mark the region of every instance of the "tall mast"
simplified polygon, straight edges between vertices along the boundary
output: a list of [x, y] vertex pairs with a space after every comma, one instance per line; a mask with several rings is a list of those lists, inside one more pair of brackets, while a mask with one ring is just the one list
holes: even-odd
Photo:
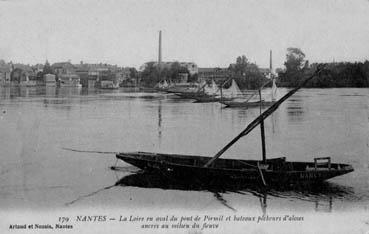
[[[266, 162], [266, 154], [265, 137], [264, 125], [264, 121], [265, 120], [261, 119], [260, 124], [261, 136], [262, 152], [262, 160], [265, 165]], [[262, 106], [261, 89], [260, 90], [259, 88], [260, 105], [260, 114], [261, 116]]]
[[276, 78], [273, 71], [272, 60], [272, 50], [270, 50], [270, 79], [272, 80], [272, 84], [271, 97], [272, 101], [275, 101], [276, 99], [276, 95], [277, 89], [276, 91], [276, 86], [275, 81], [276, 83]]
[[270, 69], [271, 79], [272, 77], [273, 72], [272, 61], [272, 50], [270, 50]]

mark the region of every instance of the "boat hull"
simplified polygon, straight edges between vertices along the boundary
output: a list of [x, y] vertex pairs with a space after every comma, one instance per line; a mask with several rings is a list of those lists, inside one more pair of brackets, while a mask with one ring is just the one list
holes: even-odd
[[273, 105], [276, 102], [274, 101], [263, 101], [260, 103], [259, 101], [255, 102], [244, 102], [226, 101], [221, 101], [219, 102], [223, 104], [227, 107], [246, 107], [244, 108], [253, 107], [260, 107], [260, 104], [263, 107], [265, 107]]
[[207, 157], [186, 155], [157, 154], [141, 152], [136, 152], [132, 153], [120, 153], [115, 156], [122, 160], [141, 169], [157, 173], [172, 178], [191, 181], [199, 181], [206, 183], [214, 184], [227, 182], [240, 183], [253, 183], [280, 184], [313, 183], [318, 183], [331, 178], [351, 172], [353, 169], [350, 165], [344, 164], [332, 164], [331, 168], [320, 168], [314, 169], [314, 163], [296, 162], [284, 162], [272, 159], [265, 162], [269, 165], [269, 169], [264, 169], [257, 167], [261, 161], [253, 160], [223, 159], [218, 159], [214, 165], [207, 167], [202, 166], [211, 158]]
[[184, 99], [195, 99], [199, 96], [203, 94], [199, 94], [198, 92], [194, 92], [188, 91], [190, 92], [179, 92], [173, 93], [176, 95]]

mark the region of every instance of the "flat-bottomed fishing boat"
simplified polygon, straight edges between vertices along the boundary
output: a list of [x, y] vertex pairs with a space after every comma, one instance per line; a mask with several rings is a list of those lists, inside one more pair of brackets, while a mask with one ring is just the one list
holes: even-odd
[[[258, 91], [260, 96], [260, 100], [252, 100], [253, 96], [257, 93], [256, 92], [248, 98], [246, 99], [241, 99], [239, 98], [231, 100], [220, 100], [219, 102], [223, 104], [227, 107], [242, 107], [246, 108], [259, 107], [267, 107], [273, 105], [277, 100], [276, 101], [277, 91], [277, 87], [275, 82], [275, 78], [272, 79], [272, 80], [264, 84]], [[271, 98], [271, 99], [267, 101], [262, 99], [261, 98], [261, 89], [265, 86], [272, 81]]]
[[211, 166], [203, 167], [212, 158], [201, 156], [166, 154], [142, 152], [132, 152], [130, 153], [118, 153], [116, 157], [132, 165], [144, 170], [156, 173], [163, 176], [169, 176], [178, 179], [183, 179], [189, 181], [194, 180], [198, 180], [204, 183], [215, 183], [218, 181], [223, 181], [251, 183], [263, 183], [262, 179], [269, 184], [315, 183], [324, 181], [333, 177], [345, 174], [353, 171], [352, 166], [345, 164], [331, 163], [330, 158], [315, 158], [315, 162], [290, 162], [286, 161], [285, 157], [279, 158], [268, 159], [264, 162], [256, 160], [224, 159], [217, 159]]

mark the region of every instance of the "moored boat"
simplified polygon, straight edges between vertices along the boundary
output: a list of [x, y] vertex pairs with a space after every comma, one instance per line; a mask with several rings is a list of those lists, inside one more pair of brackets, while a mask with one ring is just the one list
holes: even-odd
[[217, 86], [214, 81], [212, 81], [212, 85], [206, 89], [204, 89], [203, 95], [199, 95], [193, 98], [196, 99], [196, 102], [213, 102], [230, 101], [236, 98], [242, 97], [243, 95], [234, 79], [232, 79], [232, 81], [231, 86], [227, 89], [222, 89]]
[[215, 183], [218, 181], [237, 181], [247, 183], [262, 183], [262, 180], [269, 184], [275, 184], [316, 183], [353, 171], [352, 166], [345, 164], [331, 163], [329, 158], [316, 158], [314, 162], [288, 162], [284, 157], [280, 158], [268, 159], [264, 162], [256, 160], [224, 159], [217, 159], [211, 166], [203, 167], [212, 158], [202, 156], [166, 154], [142, 152], [133, 152], [129, 153], [120, 153], [115, 156], [122, 160], [141, 169], [178, 179], [184, 179], [189, 181], [195, 179], [205, 183]]
[[169, 93], [178, 93], [193, 92], [197, 92], [199, 89], [199, 84], [193, 83], [178, 83], [174, 84], [171, 84], [165, 91]]
[[246, 107], [244, 108], [253, 107], [258, 107], [260, 106], [265, 107], [273, 105], [276, 102], [274, 101], [263, 101], [265, 100], [257, 101], [246, 101], [228, 100], [219, 100], [219, 102], [223, 104], [227, 107]]
[[275, 81], [273, 78], [272, 83], [271, 96], [270, 100], [266, 101], [266, 100], [261, 98], [261, 91], [262, 87], [257, 91], [260, 91], [260, 99], [258, 100], [253, 98], [257, 92], [256, 92], [248, 98], [237, 98], [230, 100], [219, 100], [219, 102], [223, 104], [227, 107], [242, 107], [246, 108], [253, 107], [267, 107], [273, 105], [277, 100], [277, 87]]
[[154, 86], [155, 90], [159, 91], [163, 91], [163, 92], [167, 91], [170, 87], [170, 86], [166, 80], [162, 81], [160, 81], [155, 87]]

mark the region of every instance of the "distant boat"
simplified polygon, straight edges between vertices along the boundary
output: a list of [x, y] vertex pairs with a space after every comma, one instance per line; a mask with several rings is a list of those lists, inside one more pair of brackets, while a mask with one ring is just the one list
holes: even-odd
[[242, 97], [243, 95], [234, 79], [232, 79], [232, 81], [231, 86], [227, 89], [221, 89], [217, 86], [216, 85], [214, 81], [212, 81], [212, 87], [207, 88], [208, 92], [205, 91], [205, 93], [196, 97], [193, 98], [196, 99], [196, 102], [212, 102], [229, 101], [233, 100], [235, 98]]
[[175, 92], [176, 95], [182, 98], [189, 99], [195, 99], [201, 97], [205, 97], [209, 95], [209, 91], [210, 93], [212, 90], [212, 88], [207, 85], [206, 82], [202, 82], [198, 84], [196, 85], [198, 86], [187, 89], [184, 89], [180, 91]]
[[170, 86], [166, 80], [159, 82], [155, 87], [156, 90], [161, 91], [166, 91]]
[[166, 91], [166, 92], [175, 94], [176, 95], [182, 98], [187, 99], [193, 99], [197, 96], [199, 95], [203, 95], [203, 90], [202, 92], [203, 86], [206, 84], [200, 83], [175, 83], [177, 84], [172, 84]]
[[257, 97], [256, 92], [249, 97], [247, 99], [246, 97], [242, 98], [237, 98], [230, 100], [220, 100], [219, 102], [227, 106], [228, 107], [246, 107], [244, 108], [251, 107], [261, 107], [259, 106], [265, 107], [270, 106], [276, 103], [277, 97], [277, 87], [275, 81], [275, 79], [272, 80], [272, 84], [271, 95], [270, 100], [267, 101], [263, 99], [259, 100], [256, 98], [253, 99], [253, 97]]
[[[315, 184], [331, 178], [351, 172], [354, 170], [351, 165], [339, 163], [331, 163], [331, 157], [326, 157], [314, 158], [314, 162], [292, 162], [286, 161], [286, 157], [267, 159], [266, 156], [264, 130], [264, 120], [276, 110], [282, 102], [286, 100], [316, 75], [320, 73], [321, 69], [319, 66], [317, 71], [298, 86], [286, 94], [256, 118], [241, 132], [217, 153], [212, 157], [207, 157], [195, 155], [166, 154], [156, 153], [140, 152], [118, 153], [116, 157], [130, 164], [146, 171], [167, 177], [179, 179], [188, 183], [199, 182], [208, 184], [231, 183], [253, 183], [265, 186], [280, 184], [284, 185], [303, 184]], [[219, 159], [219, 157], [241, 138], [249, 133], [260, 124], [262, 151], [262, 160]]]
[[222, 89], [221, 92], [222, 97], [227, 98], [236, 98], [243, 97], [243, 94], [238, 86], [238, 85], [234, 79], [232, 79], [232, 81], [231, 86], [227, 89]]
[[211, 96], [214, 95], [220, 95], [220, 89], [216, 83], [215, 82], [213, 78], [211, 84], [212, 85], [205, 85], [204, 89], [204, 93]]
[[199, 91], [199, 84], [195, 83], [176, 83], [169, 85], [169, 86], [165, 91], [169, 93], [194, 93]]

